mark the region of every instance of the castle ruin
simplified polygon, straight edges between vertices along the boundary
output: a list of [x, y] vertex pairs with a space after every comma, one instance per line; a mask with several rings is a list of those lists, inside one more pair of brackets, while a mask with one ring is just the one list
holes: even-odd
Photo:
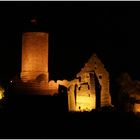
[[[104, 66], [97, 56], [96, 54], [93, 54], [86, 64], [76, 76], [76, 78], [71, 81], [63, 80], [57, 80], [56, 82], [52, 80], [50, 82], [49, 80], [48, 63], [49, 63], [48, 59], [49, 54], [48, 39], [48, 33], [42, 32], [27, 32], [23, 34], [22, 47], [22, 61], [21, 80], [25, 83], [32, 83], [30, 88], [39, 91], [39, 94], [53, 95], [57, 93], [58, 93], [59, 85], [63, 85], [67, 88], [68, 106], [68, 110], [71, 111], [91, 111], [92, 109], [96, 109], [105, 106], [110, 106], [111, 104], [111, 98], [109, 88], [109, 74], [104, 67]], [[46, 91], [44, 92], [40, 93], [42, 92], [41, 91]]]

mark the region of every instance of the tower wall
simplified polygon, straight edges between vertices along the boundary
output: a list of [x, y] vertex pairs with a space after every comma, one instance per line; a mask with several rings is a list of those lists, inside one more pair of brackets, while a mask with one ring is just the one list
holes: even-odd
[[35, 80], [39, 75], [43, 75], [46, 76], [46, 81], [47, 83], [49, 79], [48, 70], [48, 33], [42, 32], [27, 32], [23, 34], [22, 41], [22, 67], [21, 78], [24, 82], [32, 80]]

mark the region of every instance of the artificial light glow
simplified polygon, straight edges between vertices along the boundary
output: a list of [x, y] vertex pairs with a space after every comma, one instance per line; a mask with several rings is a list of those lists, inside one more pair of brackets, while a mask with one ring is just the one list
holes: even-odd
[[4, 96], [4, 90], [1, 86], [0, 89], [0, 101]]
[[134, 105], [134, 112], [136, 113], [140, 113], [140, 104], [136, 103]]
[[[46, 75], [47, 79], [46, 80], [48, 83], [48, 33], [40, 32], [27, 32], [23, 34], [22, 49], [22, 68], [21, 77], [22, 81], [26, 82], [29, 81], [35, 80], [40, 75]], [[35, 20], [31, 21], [34, 22], [35, 22]]]
[[91, 97], [87, 96], [77, 96], [76, 105], [76, 111], [90, 111], [95, 108], [95, 102], [92, 101], [96, 101], [93, 99], [94, 97], [89, 96]]

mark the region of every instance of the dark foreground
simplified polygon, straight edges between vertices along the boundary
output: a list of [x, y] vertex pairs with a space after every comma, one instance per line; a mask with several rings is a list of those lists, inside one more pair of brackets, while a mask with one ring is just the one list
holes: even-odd
[[79, 139], [86, 138], [140, 138], [140, 118], [131, 113], [120, 113], [120, 112], [104, 110], [100, 112], [96, 111], [89, 113], [88, 112], [82, 113], [68, 113], [62, 101], [55, 100], [56, 97], [53, 98], [49, 97], [39, 97], [19, 97], [8, 101], [5, 106], [0, 108], [0, 138], [40, 138], [67, 138], [65, 139], [72, 138], [81, 138]]

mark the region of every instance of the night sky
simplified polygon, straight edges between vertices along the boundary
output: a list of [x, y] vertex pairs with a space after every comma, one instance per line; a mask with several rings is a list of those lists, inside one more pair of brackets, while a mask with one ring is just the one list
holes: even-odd
[[[45, 1], [39, 2], [19, 2], [0, 2], [0, 80], [2, 81], [11, 79], [15, 76], [20, 74], [21, 66], [21, 50], [22, 46], [21, 42], [22, 38], [22, 33], [26, 31], [45, 31], [49, 33], [49, 71], [50, 79], [66, 79], [70, 80], [76, 77], [75, 76], [80, 70], [88, 60], [94, 51], [104, 64], [106, 68], [110, 73], [111, 80], [115, 80], [122, 72], [128, 72], [135, 79], [140, 80], [140, 53], [139, 49], [140, 45], [140, 2], [97, 2], [93, 1], [85, 2], [49, 2]], [[31, 25], [30, 19], [37, 18], [37, 25]]]

